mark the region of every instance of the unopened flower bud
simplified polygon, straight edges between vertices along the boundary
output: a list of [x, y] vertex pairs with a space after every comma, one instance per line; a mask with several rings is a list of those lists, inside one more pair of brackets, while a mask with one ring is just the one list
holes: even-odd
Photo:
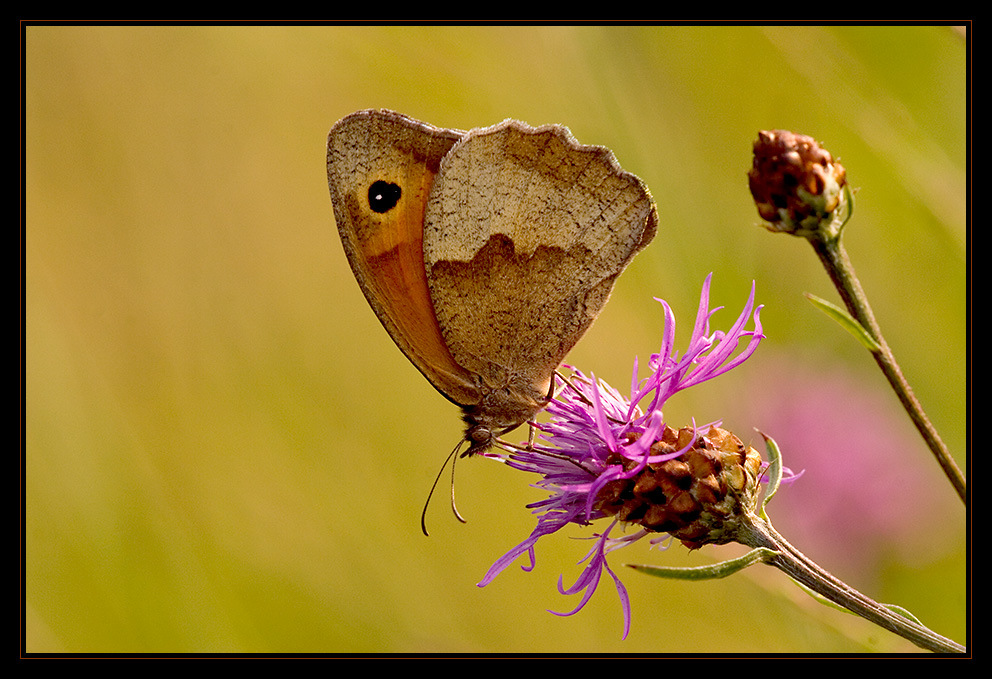
[[813, 138], [783, 130], [760, 131], [754, 146], [752, 167], [749, 173], [749, 186], [760, 216], [766, 220], [769, 230], [793, 233], [803, 236], [834, 225], [836, 213], [846, 200], [845, 194], [846, 172]]
[[[612, 480], [598, 493], [595, 508], [624, 522], [636, 524], [649, 531], [670, 534], [692, 550], [706, 544], [722, 544], [735, 540], [740, 519], [756, 510], [761, 459], [758, 452], [724, 429], [713, 427], [694, 433], [691, 427], [676, 430], [667, 426], [651, 447], [650, 456], [664, 455], [692, 446], [678, 457], [659, 463], [649, 463], [635, 477]], [[617, 460], [629, 471], [639, 466], [636, 460], [617, 455]]]

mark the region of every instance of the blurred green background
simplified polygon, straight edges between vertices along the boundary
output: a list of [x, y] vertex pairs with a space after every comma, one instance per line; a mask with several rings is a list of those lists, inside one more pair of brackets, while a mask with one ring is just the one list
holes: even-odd
[[673, 398], [665, 414], [674, 426], [717, 419], [754, 444], [756, 427], [775, 437], [802, 480], [778, 494], [770, 510], [778, 530], [822, 565], [875, 599], [904, 606], [937, 632], [966, 641], [965, 512], [865, 350], [801, 297], [804, 291], [838, 299], [808, 245], [761, 229], [745, 183], [752, 142], [760, 129], [786, 128], [816, 137], [845, 165], [859, 201], [845, 241], [891, 346], [930, 415], [963, 467], [966, 443], [967, 47], [963, 32], [951, 27], [543, 27], [149, 27], [29, 26], [25, 34], [25, 314], [26, 318], [25, 515], [26, 650], [30, 652], [693, 653], [913, 651], [902, 639], [810, 600], [776, 571], [763, 567], [711, 583], [671, 583], [624, 571], [623, 563], [696, 565], [740, 554], [740, 547], [650, 550], [645, 543], [612, 555], [633, 600], [633, 631], [621, 642], [622, 612], [608, 577], [586, 609], [571, 618], [550, 615], [579, 603], [556, 593], [557, 577], [574, 582], [591, 530], [556, 535], [539, 543], [534, 573], [511, 567], [486, 589], [475, 587], [492, 562], [529, 533], [535, 521], [524, 505], [544, 497], [523, 474], [478, 458], [459, 464], [457, 493], [467, 526], [450, 516], [445, 481], [428, 514], [431, 538], [421, 535], [418, 518], [434, 475], [461, 434], [459, 415], [400, 354], [369, 309], [347, 265], [334, 225], [324, 169], [325, 135], [335, 120], [359, 108], [387, 107], [440, 126], [468, 129], [513, 117], [535, 124], [563, 122], [581, 142], [606, 145], [651, 187], [662, 220], [657, 238], [620, 279], [610, 304], [568, 361], [625, 389], [634, 357], [646, 358], [662, 340], [663, 316], [655, 295], [672, 303], [684, 347], [705, 275], [714, 271], [715, 328], [730, 325], [755, 280], [767, 338], [756, 356], [732, 374]]

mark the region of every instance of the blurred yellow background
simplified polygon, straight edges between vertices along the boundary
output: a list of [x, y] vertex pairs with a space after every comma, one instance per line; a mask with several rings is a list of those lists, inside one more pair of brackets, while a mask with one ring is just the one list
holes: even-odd
[[631, 593], [634, 627], [621, 642], [622, 612], [608, 577], [585, 610], [570, 618], [550, 615], [579, 603], [556, 592], [557, 577], [573, 583], [591, 531], [563, 533], [539, 542], [534, 573], [511, 567], [486, 589], [475, 587], [493, 561], [529, 534], [535, 520], [524, 506], [544, 496], [521, 474], [479, 458], [458, 464], [457, 494], [467, 526], [450, 516], [445, 480], [427, 515], [431, 538], [420, 533], [419, 516], [435, 473], [461, 434], [460, 416], [400, 354], [369, 309], [345, 261], [334, 223], [323, 166], [326, 132], [337, 119], [359, 108], [387, 107], [436, 125], [466, 129], [511, 118], [567, 125], [581, 142], [606, 145], [651, 188], [660, 212], [659, 236], [621, 278], [606, 310], [568, 360], [625, 390], [635, 355], [644, 361], [662, 340], [661, 296], [673, 306], [684, 346], [704, 277], [714, 271], [715, 328], [729, 326], [755, 280], [767, 338], [755, 357], [732, 374], [674, 398], [665, 413], [674, 426], [720, 419], [747, 441], [758, 427], [780, 441], [787, 464], [806, 473], [769, 507], [777, 528], [821, 565], [878, 600], [902, 605], [941, 634], [966, 641], [965, 512], [865, 350], [801, 297], [804, 292], [838, 299], [808, 245], [761, 229], [747, 189], [751, 144], [760, 129], [786, 128], [816, 137], [844, 164], [859, 199], [845, 241], [890, 344], [924, 405], [963, 467], [966, 442], [967, 48], [963, 32], [951, 27], [601, 27], [83, 26], [28, 26], [25, 47], [25, 567], [27, 652], [693, 653], [913, 651], [913, 647], [884, 631], [813, 602], [776, 571], [761, 566], [709, 584], [666, 582], [631, 572], [621, 564], [697, 565], [739, 554], [739, 547], [649, 550], [644, 542], [610, 559]]

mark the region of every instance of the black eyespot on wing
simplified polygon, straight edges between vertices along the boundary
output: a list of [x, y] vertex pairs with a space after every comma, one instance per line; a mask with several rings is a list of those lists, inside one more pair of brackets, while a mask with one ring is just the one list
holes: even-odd
[[400, 198], [402, 193], [401, 188], [396, 184], [378, 180], [371, 185], [368, 192], [368, 200], [370, 208], [377, 213], [384, 213], [390, 210], [396, 205]]

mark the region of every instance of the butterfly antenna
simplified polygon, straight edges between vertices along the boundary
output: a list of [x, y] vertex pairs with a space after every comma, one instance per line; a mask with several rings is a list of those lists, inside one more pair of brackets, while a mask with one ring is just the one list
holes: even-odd
[[451, 482], [450, 495], [451, 507], [456, 519], [462, 523], [467, 523], [466, 519], [460, 515], [457, 508], [455, 498], [455, 466], [459, 456], [455, 455], [451, 455]]
[[450, 460], [452, 464], [452, 487], [451, 491], [452, 497], [452, 505], [455, 515], [463, 524], [467, 521], [459, 515], [454, 504], [454, 460], [458, 459], [456, 454], [464, 442], [462, 439], [455, 447], [452, 451], [445, 459], [432, 485], [424, 505], [421, 518], [421, 525], [423, 534], [429, 537], [429, 533], [426, 527], [426, 516], [427, 510], [442, 473]]

